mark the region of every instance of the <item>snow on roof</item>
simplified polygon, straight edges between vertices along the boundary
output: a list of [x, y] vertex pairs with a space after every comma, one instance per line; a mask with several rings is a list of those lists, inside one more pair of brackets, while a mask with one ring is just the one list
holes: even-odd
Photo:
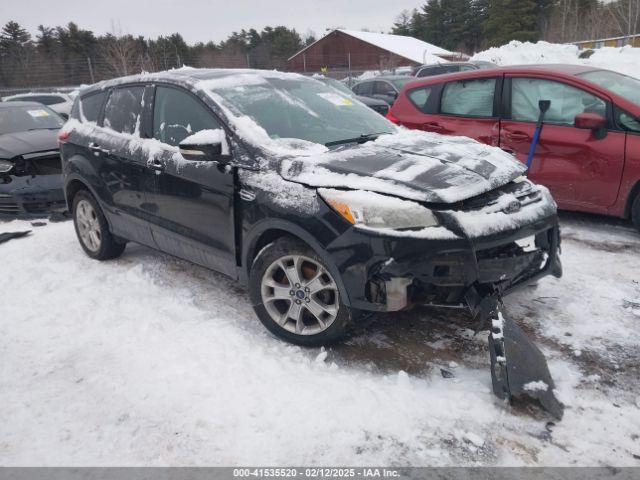
[[[439, 47], [413, 37], [361, 31], [342, 29], [337, 29], [322, 37], [323, 39], [335, 31], [354, 37], [400, 56], [421, 64], [426, 63], [437, 63], [443, 60], [437, 55], [454, 55], [454, 53]], [[295, 54], [290, 59], [301, 53], [309, 47], [309, 46]]]

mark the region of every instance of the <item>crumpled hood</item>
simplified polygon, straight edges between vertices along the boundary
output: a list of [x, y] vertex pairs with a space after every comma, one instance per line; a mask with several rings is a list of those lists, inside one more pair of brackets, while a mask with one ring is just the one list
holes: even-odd
[[17, 156], [31, 153], [52, 150], [58, 150], [58, 145], [57, 140], [58, 130], [46, 130], [34, 130], [0, 135], [0, 158], [6, 159], [10, 159]]
[[425, 132], [402, 130], [392, 135], [383, 135], [375, 141], [359, 145], [350, 144], [327, 152], [286, 160], [281, 163], [281, 175], [288, 180], [316, 187], [326, 187], [360, 189], [389, 194], [415, 200], [436, 203], [454, 203], [486, 192], [506, 184], [524, 173], [526, 168], [510, 155], [495, 147], [491, 147], [465, 137], [451, 137]]

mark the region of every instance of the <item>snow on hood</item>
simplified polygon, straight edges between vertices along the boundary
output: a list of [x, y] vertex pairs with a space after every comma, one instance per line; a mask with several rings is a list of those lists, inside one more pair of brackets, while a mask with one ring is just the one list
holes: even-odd
[[281, 164], [281, 174], [285, 179], [306, 184], [310, 186], [359, 189], [388, 194], [415, 200], [436, 203], [454, 203], [486, 192], [506, 184], [524, 173], [525, 167], [510, 155], [495, 147], [490, 147], [468, 138], [444, 136], [433, 133], [400, 129], [397, 134], [380, 136], [377, 140], [360, 145], [346, 145], [340, 148], [311, 156], [304, 156], [283, 160]]

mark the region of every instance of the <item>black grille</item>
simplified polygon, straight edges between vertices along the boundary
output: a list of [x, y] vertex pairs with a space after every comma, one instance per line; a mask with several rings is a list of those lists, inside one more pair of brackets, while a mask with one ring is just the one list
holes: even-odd
[[511, 182], [507, 184], [491, 191], [463, 201], [457, 210], [462, 211], [469, 211], [478, 210], [496, 203], [501, 196], [505, 194], [512, 194], [524, 205], [537, 202], [541, 199], [541, 193], [533, 185], [527, 182]]

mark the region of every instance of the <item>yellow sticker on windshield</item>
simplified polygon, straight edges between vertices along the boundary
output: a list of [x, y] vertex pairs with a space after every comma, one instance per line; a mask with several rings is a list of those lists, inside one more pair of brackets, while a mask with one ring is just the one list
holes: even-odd
[[39, 110], [27, 110], [28, 114], [35, 118], [47, 117], [50, 116], [49, 112], [46, 112], [48, 111], [41, 109], [37, 109]]
[[340, 106], [350, 106], [354, 103], [348, 98], [343, 96], [336, 93], [318, 93], [317, 95], [335, 105]]

